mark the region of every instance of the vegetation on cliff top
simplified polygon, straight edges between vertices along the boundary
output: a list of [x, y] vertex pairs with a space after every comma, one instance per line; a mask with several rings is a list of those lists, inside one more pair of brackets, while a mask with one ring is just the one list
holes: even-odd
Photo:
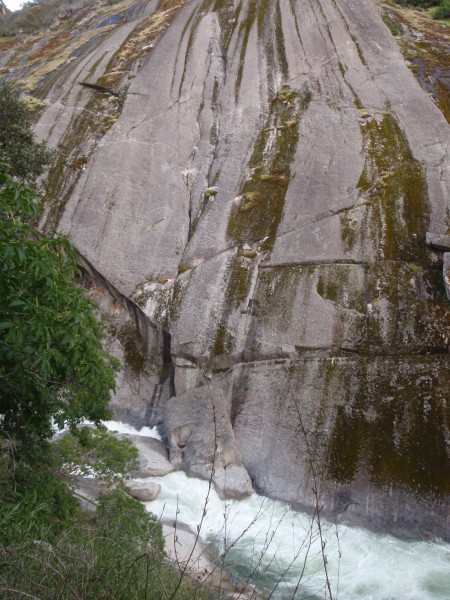
[[432, 15], [434, 19], [446, 19], [450, 18], [450, 0], [394, 0], [396, 4], [403, 6], [414, 6], [422, 8], [426, 8], [435, 7]]

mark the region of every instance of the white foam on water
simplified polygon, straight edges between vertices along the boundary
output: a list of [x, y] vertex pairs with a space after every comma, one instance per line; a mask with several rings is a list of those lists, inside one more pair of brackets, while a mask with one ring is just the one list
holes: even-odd
[[[157, 426], [152, 428], [145, 426], [140, 429], [137, 429], [131, 425], [118, 421], [107, 420], [101, 423], [106, 427], [108, 431], [115, 432], [121, 434], [128, 434], [156, 438], [154, 439], [162, 440], [161, 436], [157, 430]], [[66, 425], [60, 429], [53, 423], [52, 426], [54, 432], [54, 436], [58, 437], [69, 431], [69, 427]], [[81, 426], [85, 425], [86, 426], [93, 425], [92, 421], [84, 420], [80, 424]]]
[[[273, 591], [271, 598], [279, 600], [310, 598], [319, 599], [326, 597], [322, 544], [317, 526], [308, 515], [291, 510], [286, 503], [274, 501], [255, 494], [241, 501], [222, 501], [207, 481], [187, 477], [184, 472], [174, 472], [169, 475], [141, 480], [159, 483], [162, 489], [156, 500], [145, 505], [147, 509], [162, 519], [187, 525], [195, 532], [201, 523], [200, 538], [211, 542], [217, 556], [227, 554], [224, 563], [229, 571], [267, 591]], [[335, 525], [321, 519], [327, 566], [333, 596], [341, 600], [450, 600], [450, 545], [442, 542], [423, 542], [402, 540], [386, 534], [377, 534], [361, 528]], [[111, 431], [162, 439], [155, 428], [144, 427], [138, 430], [127, 424], [107, 420], [104, 425]]]
[[161, 437], [158, 432], [156, 427], [151, 428], [146, 426], [142, 427], [141, 429], [137, 429], [131, 425], [122, 422], [114, 421], [108, 420], [110, 421], [103, 421], [103, 425], [110, 431], [119, 433], [120, 434], [129, 434], [155, 438], [161, 441]]
[[[307, 515], [290, 510], [287, 504], [270, 500], [255, 494], [242, 501], [221, 501], [214, 489], [209, 490], [207, 505], [204, 501], [208, 494], [208, 482], [189, 478], [182, 472], [175, 472], [164, 477], [148, 479], [161, 484], [161, 493], [155, 501], [146, 504], [147, 509], [163, 519], [186, 524], [195, 532], [201, 521], [203, 510], [206, 510], [200, 532], [202, 539], [213, 541], [217, 554], [227, 551], [226, 566], [242, 578], [250, 577], [251, 582], [266, 590], [276, 589], [271, 597], [275, 599], [292, 598], [302, 572], [304, 576], [294, 598], [325, 598], [325, 578], [320, 537], [316, 526]], [[386, 534], [376, 534], [361, 528], [334, 525], [322, 519], [323, 538], [332, 593], [342, 600], [450, 600], [450, 545], [442, 543], [405, 541]]]

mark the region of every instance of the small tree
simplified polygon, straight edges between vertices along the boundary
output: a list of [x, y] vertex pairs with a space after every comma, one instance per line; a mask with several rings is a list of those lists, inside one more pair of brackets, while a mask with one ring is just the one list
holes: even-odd
[[75, 510], [76, 504], [70, 494], [64, 479], [59, 459], [47, 441], [53, 432], [53, 423], [67, 423], [74, 432], [81, 419], [88, 418], [97, 423], [109, 415], [107, 407], [115, 382], [114, 372], [118, 362], [102, 349], [102, 326], [94, 315], [95, 306], [75, 282], [79, 274], [74, 249], [65, 237], [57, 236], [49, 239], [41, 235], [35, 227], [41, 211], [41, 198], [24, 182], [33, 182], [42, 173], [52, 154], [44, 144], [37, 144], [31, 129], [28, 111], [10, 85], [0, 85], [0, 504], [0, 518], [5, 514], [14, 515], [14, 526], [0, 531], [2, 537], [8, 529], [23, 534], [23, 523], [27, 523], [39, 539], [38, 529], [55, 530]]
[[10, 85], [3, 83], [0, 87], [0, 162], [7, 166], [9, 173], [19, 178], [25, 183], [34, 184], [45, 168], [50, 163], [53, 154], [44, 143], [37, 143], [30, 126], [30, 114], [26, 106], [19, 98], [19, 92]]
[[40, 200], [33, 191], [18, 184], [4, 172], [0, 177], [0, 412], [3, 416], [2, 429], [19, 437], [48, 437], [51, 433], [52, 419], [61, 425], [66, 421], [73, 427], [85, 417], [97, 422], [107, 417], [110, 392], [115, 388], [114, 371], [117, 362], [103, 350], [101, 345], [102, 329], [94, 314], [94, 305], [74, 282], [79, 273], [73, 247], [62, 235], [49, 239], [40, 235], [33, 226], [39, 214]]

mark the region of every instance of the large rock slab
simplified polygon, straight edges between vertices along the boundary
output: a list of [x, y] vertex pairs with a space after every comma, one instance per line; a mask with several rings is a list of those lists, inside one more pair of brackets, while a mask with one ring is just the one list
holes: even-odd
[[239, 365], [222, 385], [231, 391], [231, 419], [244, 464], [251, 476], [256, 489], [277, 498], [285, 499], [302, 509], [319, 504], [329, 518], [351, 523], [359, 523], [376, 530], [390, 530], [402, 535], [412, 535], [423, 538], [438, 536], [450, 540], [450, 521], [448, 507], [450, 462], [446, 440], [450, 419], [448, 400], [450, 367], [448, 356], [398, 356], [390, 358], [357, 356], [336, 358], [305, 357], [301, 359]]

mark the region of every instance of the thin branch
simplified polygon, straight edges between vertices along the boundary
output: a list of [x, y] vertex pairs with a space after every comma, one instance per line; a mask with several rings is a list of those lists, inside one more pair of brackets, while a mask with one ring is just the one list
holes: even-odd
[[187, 560], [184, 565], [177, 584], [169, 600], [172, 600], [180, 587], [182, 580], [187, 570], [199, 540], [201, 530], [206, 514], [206, 508], [208, 504], [212, 488], [215, 469], [217, 450], [217, 423], [214, 402], [209, 382], [207, 384], [212, 407], [214, 430], [214, 444], [213, 457], [211, 469], [211, 472], [208, 483], [208, 488], [199, 525], [197, 525], [197, 531], [196, 536]]
[[328, 572], [327, 559], [325, 552], [326, 541], [324, 540], [323, 535], [320, 513], [324, 507], [319, 505], [318, 478], [314, 463], [307, 433], [295, 395], [294, 395], [290, 381], [288, 381], [290, 389], [305, 442], [308, 460], [313, 478], [313, 489], [312, 489], [315, 499], [315, 506], [314, 515], [316, 519], [320, 540], [322, 558], [326, 581], [326, 587], [330, 596], [330, 600], [333, 600], [330, 581]]
[[16, 589], [5, 587], [0, 587], [0, 591], [11, 592], [17, 594], [17, 595], [26, 597], [31, 598], [34, 600], [41, 600], [38, 597], [23, 591]]

